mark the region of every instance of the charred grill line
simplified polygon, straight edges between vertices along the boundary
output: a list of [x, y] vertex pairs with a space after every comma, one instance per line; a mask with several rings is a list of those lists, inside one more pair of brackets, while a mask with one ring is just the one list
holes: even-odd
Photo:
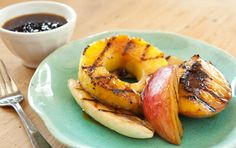
[[149, 60], [153, 60], [158, 58], [162, 58], [162, 56], [155, 56], [157, 57], [153, 57], [141, 59], [142, 60], [144, 61]]
[[94, 67], [95, 67], [99, 64], [98, 63], [104, 55], [107, 50], [108, 52], [109, 47], [110, 49], [111, 43], [114, 39], [115, 40], [116, 37], [111, 37], [113, 38], [110, 38], [106, 44], [106, 45], [96, 60], [94, 61], [93, 66]]
[[91, 65], [93, 66], [82, 66], [81, 68], [86, 72], [88, 72], [88, 75], [91, 76], [92, 76], [93, 71], [94, 73], [95, 68], [100, 67], [102, 67], [102, 65], [95, 66]]
[[80, 88], [73, 87], [78, 90], [83, 90], [83, 89], [79, 87]]
[[101, 65], [97, 65], [100, 63], [98, 62], [102, 60], [101, 59], [105, 53], [110, 47], [111, 46], [111, 42], [115, 39], [115, 37], [111, 37], [113, 38], [109, 39], [107, 43], [106, 44], [106, 45], [103, 50], [98, 57], [94, 62], [92, 66], [86, 66], [88, 67], [82, 66], [82, 69], [87, 69], [88, 75], [91, 76], [92, 76], [93, 73], [95, 68], [98, 67], [103, 66]]
[[95, 99], [83, 98], [82, 99], [82, 100], [89, 101], [97, 103], [99, 103], [99, 101]]
[[210, 90], [206, 87], [204, 90], [211, 94], [213, 97], [218, 99], [224, 103], [228, 103], [228, 100], [221, 97], [217, 94]]
[[206, 78], [209, 78], [208, 74], [204, 72], [201, 68], [202, 65], [197, 61], [198, 62], [193, 63], [191, 67], [187, 67], [185, 72], [180, 79], [180, 81], [183, 85], [184, 83], [184, 89], [189, 92], [197, 92], [206, 88], [206, 81], [205, 83]]
[[110, 76], [109, 78], [103, 77], [105, 78], [101, 77], [95, 78], [97, 81], [98, 79], [97, 83], [98, 85], [103, 87], [104, 88], [109, 90], [109, 87], [108, 89], [107, 84], [109, 84], [112, 78]]
[[100, 111], [107, 112], [115, 114], [128, 116], [132, 116], [137, 117], [135, 115], [126, 113], [123, 113], [116, 110], [111, 110], [101, 109], [97, 109]]
[[135, 44], [134, 44], [132, 40], [129, 40], [125, 46], [123, 51], [122, 55], [125, 55], [128, 50], [134, 47]]
[[83, 54], [84, 56], [87, 50], [90, 46], [91, 45], [87, 45], [84, 49], [83, 52]]
[[106, 78], [103, 80], [97, 81], [96, 84], [104, 88], [105, 89], [109, 90], [118, 95], [119, 94], [125, 95], [123, 94], [125, 93], [136, 93], [132, 90], [128, 89], [117, 89], [113, 88], [108, 85], [107, 85], [110, 81], [112, 79], [106, 79]]
[[151, 45], [149, 44], [147, 44], [143, 51], [143, 52], [140, 58], [142, 61], [151, 60], [157, 59], [158, 58], [162, 58], [163, 56], [164, 55], [159, 56], [146, 58], [146, 54], [148, 50]]
[[128, 116], [129, 119], [136, 122], [137, 123], [144, 126], [150, 130], [154, 130], [144, 122], [138, 118], [137, 117], [137, 116], [132, 114], [119, 112], [120, 111], [114, 110], [115, 111], [112, 110], [98, 109], [100, 111], [107, 112], [122, 116]]
[[120, 89], [112, 89], [114, 88], [110, 89], [115, 93], [117, 94], [120, 93], [129, 92], [133, 93], [133, 91], [132, 90]]
[[[95, 67], [91, 66], [83, 66], [80, 68], [85, 69], [91, 69]], [[100, 66], [95, 66], [98, 67], [102, 67]]]
[[[110, 48], [112, 43], [112, 41], [116, 39], [116, 37], [112, 37], [107, 41], [106, 45], [102, 51], [94, 62], [93, 65], [89, 66], [82, 66], [82, 69], [84, 69], [84, 71], [88, 73], [88, 75], [92, 78], [92, 82], [94, 85], [98, 85], [108, 90], [110, 90], [114, 93], [117, 94], [121, 95], [119, 94], [126, 95], [123, 93], [136, 93], [132, 90], [122, 89], [115, 89], [107, 85], [113, 77], [115, 77], [114, 75], [104, 76], [98, 76], [92, 77], [93, 72], [94, 72], [96, 67], [100, 67], [104, 66], [100, 64], [100, 62], [105, 54]], [[133, 48], [134, 48], [135, 45], [132, 40], [129, 40], [125, 46], [124, 50], [122, 54], [126, 54], [127, 51]]]
[[146, 53], [150, 46], [150, 44], [147, 44], [143, 51], [142, 55], [141, 55], [140, 59], [143, 60], [145, 59]]
[[[101, 77], [95, 80], [99, 80], [95, 83], [102, 87], [106, 89], [108, 89], [107, 85], [108, 85], [111, 80], [111, 78], [107, 78], [105, 77], [103, 78]], [[102, 79], [102, 80], [101, 81], [101, 79]]]
[[[205, 81], [208, 77], [209, 78], [208, 74], [204, 72], [201, 68], [202, 66], [200, 62], [198, 61], [197, 61], [193, 63], [191, 67], [187, 67], [185, 64], [180, 67], [182, 67], [186, 69], [185, 73], [183, 75], [180, 79], [180, 82], [184, 85], [184, 89], [189, 92], [193, 93], [193, 96], [191, 96], [188, 98], [195, 100], [200, 103], [202, 104], [210, 110], [210, 111], [215, 112], [216, 110], [215, 108], [210, 105], [204, 100], [201, 98], [200, 97], [200, 90], [205, 90], [207, 89], [207, 85]], [[198, 57], [198, 55], [195, 56]]]
[[102, 79], [111, 79], [115, 77], [114, 75], [110, 75], [106, 76], [96, 76], [93, 78], [97, 80]]
[[166, 61], [167, 60], [171, 58], [170, 54], [169, 56], [165, 57]]
[[88, 72], [88, 75], [91, 76], [94, 71], [94, 70], [96, 67], [92, 65], [93, 66], [86, 66], [88, 67], [82, 66], [82, 70], [83, 68], [85, 72]]
[[97, 67], [95, 66], [97, 66], [99, 61], [101, 61], [102, 58], [106, 51], [110, 48], [111, 44], [111, 41], [113, 40], [110, 40], [115, 38], [111, 38], [107, 43], [105, 47], [96, 60], [94, 61], [93, 66]]
[[216, 112], [216, 109], [210, 105], [205, 101], [199, 97], [195, 95], [194, 96], [190, 96], [190, 99], [196, 100], [198, 102], [202, 104], [206, 107], [212, 112]]

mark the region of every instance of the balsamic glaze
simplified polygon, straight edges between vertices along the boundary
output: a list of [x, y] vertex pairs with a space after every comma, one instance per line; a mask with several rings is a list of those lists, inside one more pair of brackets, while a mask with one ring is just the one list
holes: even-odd
[[205, 79], [209, 77], [202, 69], [201, 71], [201, 65], [198, 61], [194, 63], [193, 64], [190, 69], [187, 69], [183, 76], [182, 76], [180, 80], [184, 85], [184, 87], [187, 91], [192, 92], [196, 89], [204, 89], [206, 88]]
[[30, 33], [47, 31], [58, 28], [59, 27], [67, 23], [67, 20], [63, 17], [55, 14], [43, 13], [38, 13], [34, 14], [29, 14], [16, 17], [7, 21], [3, 26], [3, 28], [9, 30], [9, 31], [20, 32]]
[[[200, 94], [200, 90], [208, 90], [207, 84], [206, 83], [206, 79], [210, 79], [209, 75], [205, 72], [202, 70], [202, 66], [200, 62], [198, 61], [196, 61], [189, 67], [185, 65], [185, 63], [184, 62], [182, 66], [181, 64], [181, 67], [186, 70], [185, 72], [180, 79], [180, 83], [182, 83], [184, 87], [185, 90], [192, 93], [193, 95], [188, 98], [191, 100], [195, 100], [200, 103], [202, 104], [210, 110], [210, 111], [215, 112], [216, 110], [216, 109], [203, 99]], [[197, 58], [199, 58], [198, 54], [197, 56], [196, 54]]]

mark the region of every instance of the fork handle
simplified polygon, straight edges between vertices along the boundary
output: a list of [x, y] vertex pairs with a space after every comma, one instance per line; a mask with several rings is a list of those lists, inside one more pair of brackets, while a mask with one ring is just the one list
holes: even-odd
[[20, 104], [18, 103], [13, 103], [12, 105], [20, 117], [21, 120], [23, 124], [25, 129], [26, 129], [27, 135], [29, 136], [31, 143], [33, 147], [34, 148], [51, 148], [50, 144], [49, 144], [36, 128], [32, 123], [28, 117], [27, 117]]

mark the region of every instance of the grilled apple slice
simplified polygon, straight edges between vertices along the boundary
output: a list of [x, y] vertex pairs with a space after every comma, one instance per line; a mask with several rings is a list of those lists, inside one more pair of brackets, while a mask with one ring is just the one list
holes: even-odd
[[150, 79], [147, 85], [144, 90], [143, 95], [143, 108], [145, 117], [154, 128], [156, 133], [157, 133], [163, 138], [169, 142], [175, 144], [180, 144], [183, 131], [181, 123], [178, 117], [178, 103], [177, 105], [178, 97], [178, 80], [175, 66], [168, 66], [158, 70]]
[[69, 88], [76, 101], [85, 112], [97, 121], [106, 127], [107, 127], [123, 135], [134, 138], [152, 138], [154, 133], [152, 128], [146, 121], [142, 120], [133, 114], [129, 112], [115, 109], [112, 107], [104, 105], [92, 97], [86, 92], [85, 92], [77, 81], [70, 79], [68, 83]]
[[180, 79], [179, 90], [179, 109], [180, 113], [186, 116], [199, 118], [212, 116], [222, 111], [227, 106], [228, 102], [231, 98], [232, 94], [231, 90], [230, 85], [224, 77], [222, 73], [217, 69], [209, 62], [207, 62], [200, 58], [199, 55], [194, 55], [190, 60], [183, 63], [179, 66], [182, 70], [182, 75]]
[[[88, 46], [84, 51], [80, 61], [79, 70], [78, 76], [82, 86], [86, 91], [98, 98], [100, 102], [110, 105], [116, 108], [127, 110], [132, 112], [138, 114], [142, 112], [142, 103], [140, 94], [145, 86], [147, 77], [153, 73], [159, 68], [167, 65], [167, 61], [163, 57], [164, 53], [150, 44], [139, 38], [131, 38], [125, 35], [118, 35], [104, 40], [100, 40]], [[118, 69], [124, 69], [126, 70], [137, 78], [138, 82], [134, 83], [130, 83], [122, 81], [114, 74], [112, 72]]]

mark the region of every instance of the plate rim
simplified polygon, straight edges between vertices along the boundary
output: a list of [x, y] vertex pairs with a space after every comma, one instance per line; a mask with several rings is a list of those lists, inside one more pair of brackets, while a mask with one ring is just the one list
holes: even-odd
[[32, 86], [33, 81], [42, 65], [50, 58], [57, 53], [66, 46], [72, 44], [76, 42], [81, 42], [103, 35], [117, 33], [118, 35], [121, 31], [123, 35], [124, 33], [122, 32], [131, 33], [137, 33], [156, 34], [160, 33], [162, 34], [166, 34], [174, 36], [179, 37], [196, 42], [200, 42], [205, 45], [213, 47], [216, 50], [222, 52], [227, 56], [233, 61], [234, 61], [236, 65], [236, 58], [232, 55], [226, 51], [221, 48], [220, 48], [215, 45], [208, 43], [205, 41], [193, 38], [189, 36], [181, 34], [174, 32], [165, 31], [153, 30], [144, 30], [122, 29], [119, 29], [115, 30], [105, 31], [89, 35], [84, 38], [72, 41], [56, 49], [43, 60], [39, 65], [32, 76], [28, 87], [27, 94], [27, 99], [29, 103], [30, 108], [38, 115], [43, 122], [43, 123], [52, 136], [59, 142], [64, 145], [70, 147], [83, 147], [82, 145], [78, 145], [77, 143], [72, 141], [64, 136], [54, 128], [53, 127], [49, 118], [43, 113], [34, 105], [30, 90]]

